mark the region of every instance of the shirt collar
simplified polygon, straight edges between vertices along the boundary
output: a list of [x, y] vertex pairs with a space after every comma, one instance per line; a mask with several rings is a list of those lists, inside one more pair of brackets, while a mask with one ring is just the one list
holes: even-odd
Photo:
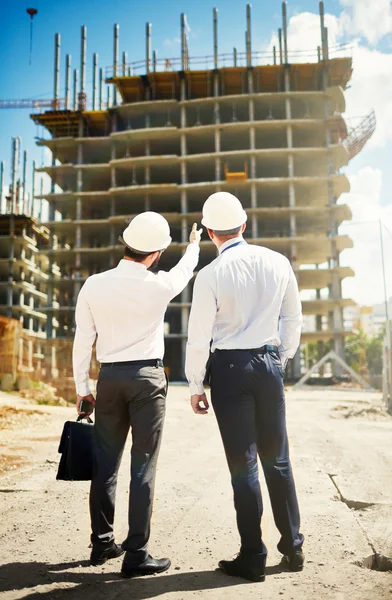
[[142, 272], [143, 271], [147, 270], [146, 266], [140, 263], [131, 260], [121, 259], [117, 266], [117, 269], [122, 272], [130, 272], [130, 270], [134, 270]]
[[220, 254], [226, 249], [235, 244], [237, 244], [240, 242], [244, 242], [246, 243], [242, 235], [232, 238], [228, 240], [221, 245], [219, 249], [219, 254]]

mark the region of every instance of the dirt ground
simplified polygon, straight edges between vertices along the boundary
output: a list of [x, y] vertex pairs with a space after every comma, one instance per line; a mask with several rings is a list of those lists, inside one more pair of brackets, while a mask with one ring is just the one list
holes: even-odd
[[[0, 542], [0, 598], [53, 600], [144, 600], [156, 598], [164, 600], [198, 599], [333, 600], [391, 600], [392, 594], [392, 556], [392, 419], [383, 411], [379, 394], [319, 389], [291, 392], [287, 394], [288, 422], [294, 471], [300, 504], [307, 562], [303, 573], [289, 573], [280, 563], [280, 556], [276, 549], [278, 534], [274, 525], [264, 481], [262, 485], [265, 503], [263, 534], [269, 550], [266, 583], [251, 583], [228, 577], [216, 570], [218, 560], [235, 556], [239, 546], [229, 476], [214, 415], [196, 416], [190, 411], [186, 387], [170, 386], [167, 417], [158, 473], [150, 552], [157, 557], [169, 556], [173, 563], [166, 574], [123, 581], [118, 575], [122, 560], [109, 561], [102, 567], [88, 566], [89, 549], [88, 482], [56, 482], [58, 442], [64, 421], [75, 416], [72, 408], [37, 406], [9, 394], [0, 394], [0, 493], [1, 505]], [[126, 452], [122, 463], [117, 499], [116, 529], [117, 541], [121, 542], [126, 532], [129, 456]]]

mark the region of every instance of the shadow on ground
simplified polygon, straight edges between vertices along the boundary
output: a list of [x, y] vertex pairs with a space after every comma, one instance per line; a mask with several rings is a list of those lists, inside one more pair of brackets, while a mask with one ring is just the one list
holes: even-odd
[[[25, 594], [22, 598], [29, 599], [51, 600], [55, 598], [61, 600], [66, 597], [67, 600], [80, 599], [84, 600], [116, 597], [123, 592], [128, 594], [132, 591], [132, 600], [146, 600], [159, 597], [160, 595], [175, 592], [197, 591], [252, 584], [240, 578], [230, 578], [218, 570], [181, 572], [175, 571], [164, 575], [126, 579], [121, 578], [118, 570], [108, 573], [102, 573], [90, 572], [89, 561], [79, 561], [71, 563], [50, 564], [37, 562], [23, 563], [17, 562], [0, 565], [0, 592], [23, 590]], [[283, 572], [282, 565], [266, 567], [266, 576]], [[72, 570], [81, 567], [87, 568], [85, 572], [77, 572]], [[47, 591], [41, 586], [50, 587]]]

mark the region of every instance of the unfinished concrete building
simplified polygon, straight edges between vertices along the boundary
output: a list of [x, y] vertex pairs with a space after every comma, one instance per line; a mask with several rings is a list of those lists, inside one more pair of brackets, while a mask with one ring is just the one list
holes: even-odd
[[[14, 138], [12, 144], [12, 158], [11, 181], [8, 195], [0, 196], [0, 315], [4, 317], [2, 321], [4, 327], [7, 323], [6, 319], [18, 321], [22, 326], [16, 340], [17, 346], [6, 355], [1, 347], [0, 375], [6, 373], [26, 372], [40, 374], [44, 367], [43, 363], [45, 351], [44, 344], [46, 337], [46, 310], [48, 305], [47, 286], [51, 277], [59, 279], [59, 268], [53, 263], [50, 271], [48, 256], [44, 253], [49, 247], [49, 230], [32, 217], [33, 211], [34, 183], [32, 191], [28, 194], [26, 183], [27, 153], [24, 151], [23, 166], [23, 177], [19, 178], [18, 167], [20, 160], [20, 138]], [[3, 190], [4, 163], [1, 163], [0, 189]], [[55, 320], [52, 325], [58, 325]], [[14, 366], [15, 356], [17, 361]]]
[[[49, 204], [50, 247], [45, 253], [52, 269], [56, 264], [62, 271], [61, 281], [48, 280], [47, 337], [54, 338], [54, 320], [58, 321], [57, 340], [72, 339], [74, 331], [74, 307], [80, 287], [89, 275], [116, 266], [124, 250], [117, 240], [128, 219], [141, 211], [152, 210], [162, 213], [170, 223], [173, 242], [161, 259], [161, 268], [168, 269], [178, 261], [186, 246], [190, 227], [194, 221], [200, 222], [202, 205], [209, 194], [223, 189], [239, 196], [249, 216], [245, 239], [281, 252], [289, 258], [297, 275], [300, 289], [309, 291], [303, 305], [304, 313], [314, 316], [314, 330], [303, 335], [302, 341], [332, 342], [335, 350], [343, 356], [345, 334], [342, 309], [352, 302], [342, 297], [342, 279], [353, 275], [352, 269], [340, 266], [339, 254], [353, 245], [349, 237], [338, 233], [339, 224], [351, 217], [349, 207], [338, 202], [341, 195], [349, 190], [349, 182], [342, 169], [369, 138], [375, 126], [374, 114], [350, 132], [342, 116], [345, 110], [344, 91], [351, 77], [352, 65], [348, 47], [329, 48], [322, 3], [320, 2], [321, 46], [306, 54], [288, 51], [286, 3], [283, 3], [283, 25], [279, 33], [279, 46], [270, 53], [252, 51], [250, 4], [246, 8], [246, 51], [223, 55], [218, 52], [218, 10], [213, 13], [213, 55], [195, 59], [189, 54], [185, 15], [181, 15], [181, 59], [159, 60], [151, 48], [151, 25], [146, 26], [146, 59], [128, 65], [125, 52], [119, 62], [119, 26], [114, 26], [114, 60], [105, 77], [109, 92], [104, 105], [102, 68], [98, 79], [98, 55], [94, 55], [91, 106], [86, 93], [86, 28], [82, 28], [80, 74], [74, 72], [73, 103], [70, 92], [70, 56], [66, 59], [65, 99], [59, 99], [60, 37], [56, 35], [54, 109], [31, 117], [48, 132], [37, 143], [52, 150], [53, 162], [38, 169], [52, 177], [51, 192], [42, 196]], [[182, 379], [184, 354], [193, 281], [170, 305], [166, 315], [166, 361], [172, 379]], [[216, 249], [205, 235], [198, 269], [216, 257]], [[300, 376], [299, 355], [291, 364], [291, 376]]]

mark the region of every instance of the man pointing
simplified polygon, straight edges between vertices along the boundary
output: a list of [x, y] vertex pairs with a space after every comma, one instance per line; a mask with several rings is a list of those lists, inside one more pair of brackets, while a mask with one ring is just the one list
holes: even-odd
[[213, 262], [200, 271], [195, 281], [189, 327], [186, 360], [186, 373], [190, 386], [192, 408], [196, 414], [206, 414], [209, 407], [203, 386], [211, 344], [210, 384], [212, 402], [220, 430], [231, 475], [238, 528], [241, 540], [240, 552], [235, 560], [219, 562], [220, 568], [228, 574], [256, 581], [264, 581], [267, 549], [262, 539], [260, 524], [263, 508], [258, 475], [257, 454], [260, 458], [270, 497], [275, 523], [281, 535], [278, 547], [293, 571], [302, 569], [304, 560], [302, 551], [303, 535], [299, 532], [300, 516], [290, 461], [286, 427], [283, 370], [288, 359], [294, 356], [299, 344], [302, 316], [297, 282], [289, 261], [283, 256], [266, 248], [248, 244], [242, 237], [246, 224], [247, 216], [237, 197], [225, 192], [218, 192], [209, 197], [204, 205], [202, 223], [207, 229], [210, 238], [218, 249], [219, 255]]
[[[88, 385], [92, 346], [97, 339], [96, 351], [101, 367], [98, 380], [95, 419], [95, 464], [90, 493], [90, 508], [92, 532], [91, 564], [101, 564], [126, 552], [121, 573], [128, 577], [166, 571], [170, 565], [169, 559], [154, 560], [147, 551], [153, 502], [155, 475], [164, 419], [167, 384], [162, 360], [164, 353], [164, 316], [168, 303], [183, 290], [188, 283], [198, 262], [201, 231], [197, 231], [195, 224], [190, 235], [190, 243], [178, 264], [168, 272], [160, 271], [156, 274], [148, 270], [157, 264], [161, 255], [171, 242], [169, 226], [165, 218], [155, 212], [145, 212], [135, 217], [119, 239], [125, 245], [124, 257], [114, 269], [89, 277], [79, 293], [76, 309], [76, 331], [73, 350], [73, 364], [77, 393], [77, 410], [83, 398], [95, 404]], [[113, 529], [117, 475], [129, 428], [132, 428], [131, 473], [129, 504], [129, 532], [121, 547], [115, 544]]]

